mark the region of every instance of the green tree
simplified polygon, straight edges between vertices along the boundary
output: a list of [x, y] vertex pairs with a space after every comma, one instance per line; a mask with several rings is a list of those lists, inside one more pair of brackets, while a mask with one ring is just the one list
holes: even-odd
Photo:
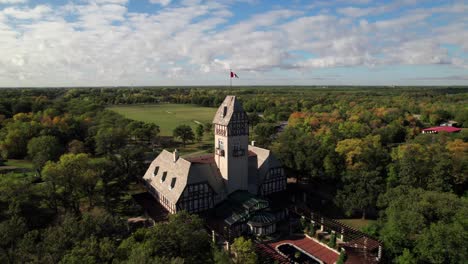
[[95, 137], [96, 147], [96, 153], [101, 154], [108, 154], [113, 153], [122, 147], [126, 145], [127, 138], [128, 136], [126, 131], [122, 128], [107, 127], [99, 129]]
[[86, 149], [84, 144], [82, 141], [74, 139], [68, 143], [68, 149], [67, 147], [68, 152], [73, 154], [86, 153]]
[[346, 164], [346, 169], [343, 176], [343, 182], [344, 186], [338, 192], [335, 200], [345, 211], [349, 215], [356, 211], [362, 212], [362, 218], [366, 218], [366, 211], [371, 208], [375, 207], [379, 195], [384, 187], [384, 166], [387, 154], [380, 144], [380, 136], [369, 136], [363, 139], [346, 139], [337, 143], [336, 152], [343, 156]]
[[417, 264], [417, 262], [413, 254], [409, 250], [405, 248], [402, 255], [397, 257], [396, 259], [396, 263], [401, 264]]
[[227, 252], [223, 249], [218, 249], [214, 244], [213, 249], [213, 253], [214, 263], [217, 264], [231, 264], [233, 263], [230, 257], [228, 252]]
[[196, 138], [199, 143], [203, 138], [204, 133], [204, 129], [203, 125], [199, 124], [196, 128]]
[[146, 228], [137, 230], [132, 236], [122, 242], [119, 247], [116, 254], [116, 260], [125, 263], [153, 263], [156, 261], [162, 261], [167, 264], [170, 260], [180, 262], [177, 258], [183, 259], [185, 263], [213, 263], [213, 258], [210, 239], [204, 228], [202, 221], [198, 216], [189, 214], [185, 212], [180, 212], [169, 217], [169, 221], [165, 223], [158, 223], [152, 228]]
[[56, 210], [59, 201], [66, 210], [71, 210], [77, 214], [80, 214], [80, 202], [82, 198], [87, 197], [91, 206], [94, 195], [94, 190], [96, 186], [98, 178], [90, 165], [90, 160], [87, 154], [66, 154], [61, 156], [59, 162], [48, 162], [42, 170], [42, 174], [48, 187], [48, 192], [50, 199]]
[[261, 119], [258, 115], [257, 113], [253, 112], [254, 113], [249, 113], [247, 114], [248, 116], [249, 123], [251, 127], [252, 131], [253, 130], [255, 126], [259, 123], [260, 123]]
[[254, 138], [260, 146], [266, 146], [270, 145], [275, 134], [275, 128], [274, 124], [268, 123], [261, 123], [254, 127], [255, 138], [254, 136]]
[[42, 136], [36, 137], [31, 139], [28, 143], [27, 150], [28, 148], [28, 155], [30, 159], [31, 159], [33, 163], [35, 168], [40, 171], [44, 166], [46, 162], [50, 160], [54, 161], [59, 157], [63, 150], [63, 148], [57, 138], [53, 136]]
[[463, 263], [467, 258], [468, 246], [463, 242], [467, 237], [466, 228], [467, 230], [468, 208], [468, 201], [464, 198], [460, 198], [453, 194], [440, 192], [428, 191], [420, 189], [412, 189], [402, 186], [390, 190], [379, 199], [380, 206], [386, 207], [383, 216], [383, 224], [380, 234], [385, 246], [386, 251], [392, 256], [404, 255], [404, 249], [410, 250], [417, 262], [432, 263]]
[[253, 264], [257, 263], [257, 256], [255, 252], [254, 244], [253, 244], [252, 240], [248, 239], [246, 239], [243, 237], [239, 237], [234, 240], [234, 242], [232, 245], [232, 250], [235, 255], [235, 263], [240, 264]]
[[420, 260], [426, 263], [461, 263], [468, 259], [468, 246], [464, 243], [468, 237], [467, 231], [468, 227], [467, 218], [463, 219], [457, 219], [451, 223], [441, 223], [443, 222], [432, 223], [428, 228], [424, 229], [420, 236], [417, 237], [415, 251]]
[[191, 127], [187, 125], [179, 125], [174, 129], [173, 134], [174, 138], [179, 138], [182, 140], [184, 147], [186, 146], [186, 142], [189, 141], [193, 141], [194, 139], [194, 135], [193, 131]]

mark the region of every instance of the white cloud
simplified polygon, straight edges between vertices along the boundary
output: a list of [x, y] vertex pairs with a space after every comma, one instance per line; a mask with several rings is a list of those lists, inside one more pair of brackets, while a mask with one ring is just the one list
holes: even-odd
[[[212, 76], [222, 76], [230, 68], [261, 76], [263, 72], [280, 69], [290, 72], [306, 73], [321, 68], [364, 66], [371, 67], [406, 64], [415, 65], [443, 64], [463, 68], [468, 66], [466, 54], [449, 52], [443, 45], [451, 44], [468, 53], [468, 38], [467, 21], [462, 18], [464, 5], [447, 5], [436, 8], [417, 9], [394, 18], [371, 20], [320, 13], [312, 15], [296, 10], [280, 9], [264, 12], [239, 21], [233, 24], [229, 22], [233, 14], [228, 1], [186, 1], [180, 4], [159, 8], [154, 13], [130, 12], [124, 0], [92, 0], [71, 3], [57, 8], [41, 5], [33, 7], [8, 7], [0, 11], [0, 86], [17, 85], [109, 85], [142, 84], [153, 85], [186, 81], [191, 84], [194, 79], [204, 82], [213, 82]], [[453, 18], [441, 26], [434, 26], [427, 20], [435, 14], [449, 14]]]
[[0, 4], [16, 4], [25, 3], [29, 0], [0, 0]]
[[148, 0], [151, 2], [149, 3], [158, 4], [162, 6], [166, 6], [170, 4], [171, 2], [171, 0]]
[[9, 7], [4, 9], [0, 11], [3, 15], [18, 19], [34, 19], [36, 20], [41, 18], [46, 14], [52, 11], [50, 7], [46, 5], [39, 5], [33, 8], [23, 8]]

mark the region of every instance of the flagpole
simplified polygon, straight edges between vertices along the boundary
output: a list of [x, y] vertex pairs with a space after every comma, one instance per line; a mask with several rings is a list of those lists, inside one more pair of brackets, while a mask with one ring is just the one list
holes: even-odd
[[230, 79], [230, 88], [232, 91], [232, 69], [230, 69], [229, 77]]

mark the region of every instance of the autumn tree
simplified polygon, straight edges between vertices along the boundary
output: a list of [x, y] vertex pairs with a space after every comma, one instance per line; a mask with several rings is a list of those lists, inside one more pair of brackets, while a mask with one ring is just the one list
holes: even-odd
[[336, 147], [336, 152], [340, 154], [344, 159], [346, 165], [346, 169], [343, 173], [343, 188], [338, 191], [336, 201], [346, 212], [349, 215], [356, 211], [362, 212], [362, 218], [365, 218], [367, 210], [375, 206], [379, 195], [385, 187], [384, 182], [385, 162], [387, 154], [381, 145], [379, 136], [369, 136], [363, 139], [346, 139], [339, 142]]

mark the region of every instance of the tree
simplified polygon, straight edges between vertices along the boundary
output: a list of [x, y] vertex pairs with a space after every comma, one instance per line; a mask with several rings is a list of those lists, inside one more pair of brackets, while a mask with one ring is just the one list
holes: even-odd
[[259, 122], [260, 123], [261, 120], [257, 113], [253, 112], [254, 113], [250, 113], [246, 114], [248, 115], [249, 124], [251, 125], [251, 129], [253, 130], [255, 125], [256, 126]]
[[122, 147], [126, 145], [126, 141], [128, 136], [126, 131], [124, 129], [120, 128], [108, 127], [110, 128], [103, 128], [99, 129], [95, 137], [96, 147], [96, 153], [101, 154], [108, 154], [113, 153]]
[[432, 223], [428, 228], [424, 229], [420, 236], [417, 237], [415, 251], [419, 259], [426, 263], [461, 263], [468, 259], [468, 246], [466, 246], [465, 242], [468, 237], [467, 231], [468, 225], [466, 219], [458, 219], [451, 223], [441, 223], [443, 222]]
[[165, 264], [171, 261], [177, 261], [184, 260], [184, 263], [213, 263], [213, 258], [211, 244], [209, 237], [205, 230], [201, 219], [195, 215], [191, 215], [186, 212], [180, 212], [169, 216], [169, 221], [165, 223], [158, 223], [151, 229], [146, 228], [137, 230], [132, 236], [122, 242], [117, 250], [116, 259], [123, 262], [132, 263], [154, 263], [163, 260]]
[[464, 198], [460, 198], [453, 194], [433, 191], [427, 191], [420, 189], [413, 189], [403, 186], [390, 190], [378, 200], [381, 207], [386, 207], [383, 216], [384, 221], [381, 231], [381, 237], [389, 254], [394, 256], [405, 255], [404, 249], [408, 249], [414, 256], [417, 263], [462, 263], [467, 259], [468, 245], [463, 242], [467, 237], [468, 201]]
[[424, 142], [419, 143], [413, 142], [401, 145], [393, 149], [391, 156], [393, 161], [389, 166], [389, 176], [387, 180], [389, 186], [392, 187], [403, 185], [415, 188], [422, 188], [427, 190], [442, 191], [449, 191], [456, 187], [461, 190], [466, 180], [467, 163], [466, 160], [466, 153], [468, 153], [468, 144], [458, 144], [461, 142], [456, 140], [448, 143], [441, 141], [436, 141], [428, 143]]
[[146, 123], [138, 121], [132, 121], [132, 122], [128, 124], [126, 128], [133, 137], [138, 140], [142, 140], [148, 142], [150, 142], [155, 139], [159, 135], [160, 131], [159, 126], [153, 123]]
[[213, 124], [209, 122], [207, 122], [203, 124], [204, 132], [208, 133], [212, 132]]
[[204, 129], [203, 125], [199, 124], [196, 129], [196, 138], [199, 143], [203, 138], [204, 133]]
[[275, 134], [276, 133], [274, 124], [268, 123], [261, 123], [254, 127], [254, 129], [255, 137], [254, 137], [257, 142], [260, 146], [266, 146], [270, 144]]
[[47, 185], [50, 199], [56, 207], [60, 202], [66, 210], [70, 210], [77, 214], [80, 214], [80, 202], [81, 198], [87, 197], [91, 207], [94, 194], [94, 190], [96, 186], [98, 179], [93, 169], [90, 165], [90, 160], [87, 154], [66, 154], [61, 156], [59, 162], [48, 162], [42, 170], [42, 174]]
[[380, 144], [380, 136], [369, 136], [363, 139], [346, 139], [338, 142], [336, 148], [336, 152], [343, 156], [346, 166], [343, 177], [343, 181], [344, 187], [339, 190], [335, 200], [345, 211], [349, 216], [355, 211], [361, 211], [363, 220], [366, 215], [366, 211], [376, 205], [378, 196], [384, 187], [384, 166], [387, 154]]
[[187, 125], [180, 125], [176, 127], [173, 132], [173, 136], [176, 138], [180, 138], [182, 140], [184, 147], [186, 146], [186, 142], [189, 141], [193, 141], [194, 139], [194, 135], [193, 131], [191, 127]]
[[248, 239], [246, 239], [243, 237], [239, 237], [234, 240], [234, 242], [232, 245], [232, 250], [235, 255], [235, 263], [240, 264], [253, 264], [257, 263], [257, 256], [255, 252], [254, 244], [253, 244], [252, 240]]
[[228, 252], [226, 252], [223, 248], [219, 249], [215, 246], [217, 245], [213, 245], [213, 253], [214, 263], [217, 264], [231, 264], [233, 263], [230, 257]]
[[27, 134], [23, 132], [20, 130], [16, 130], [14, 131], [10, 131], [0, 143], [0, 148], [2, 156], [6, 159], [11, 158], [23, 158], [27, 149]]
[[397, 257], [396, 259], [396, 263], [401, 264], [417, 264], [417, 262], [413, 254], [409, 250], [405, 248], [402, 255]]
[[44, 166], [46, 162], [50, 160], [54, 161], [59, 157], [63, 150], [63, 148], [57, 138], [53, 136], [42, 136], [36, 137], [31, 139], [28, 143], [27, 150], [28, 148], [28, 156], [32, 161], [35, 168], [40, 171]]
[[68, 143], [68, 152], [73, 154], [86, 153], [86, 151], [84, 143], [82, 141], [74, 139]]

